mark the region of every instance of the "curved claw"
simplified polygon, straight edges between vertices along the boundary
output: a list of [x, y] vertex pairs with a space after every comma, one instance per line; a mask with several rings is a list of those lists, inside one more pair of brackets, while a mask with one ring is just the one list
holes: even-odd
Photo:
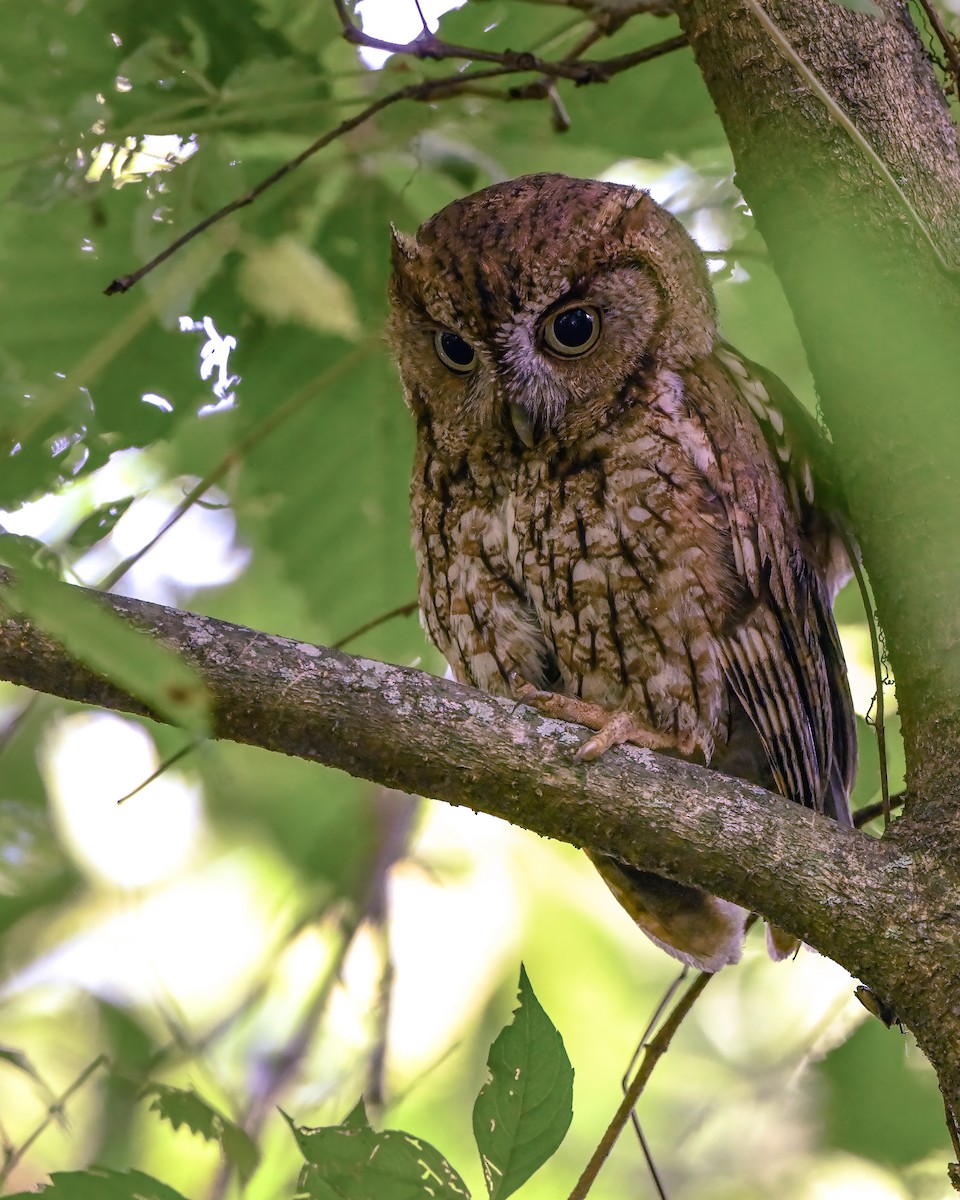
[[640, 732], [632, 715], [621, 711], [609, 717], [597, 733], [581, 745], [575, 755], [577, 760], [587, 762], [595, 760], [612, 747], [637, 737]]

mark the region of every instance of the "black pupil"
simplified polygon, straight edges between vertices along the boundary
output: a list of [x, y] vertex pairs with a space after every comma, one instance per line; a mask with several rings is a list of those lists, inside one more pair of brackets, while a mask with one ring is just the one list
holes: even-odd
[[475, 353], [472, 347], [462, 338], [454, 333], [446, 332], [441, 335], [440, 343], [443, 351], [447, 358], [456, 365], [462, 367], [467, 367], [471, 365], [474, 359]]
[[588, 343], [593, 335], [595, 323], [595, 315], [584, 308], [573, 308], [560, 314], [554, 319], [553, 328], [554, 337], [561, 345], [573, 349], [581, 347]]

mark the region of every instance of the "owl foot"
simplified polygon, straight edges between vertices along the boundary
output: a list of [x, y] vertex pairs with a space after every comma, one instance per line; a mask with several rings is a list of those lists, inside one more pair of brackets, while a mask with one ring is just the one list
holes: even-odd
[[539, 689], [528, 683], [514, 678], [513, 683], [514, 694], [519, 701], [532, 707], [545, 716], [587, 726], [592, 729], [600, 731], [610, 719], [610, 711], [602, 707], [565, 694]]
[[593, 761], [614, 746], [628, 742], [651, 750], [680, 749], [681, 753], [691, 752], [685, 745], [678, 746], [676, 735], [653, 732], [639, 725], [632, 714], [623, 711], [612, 713], [602, 706], [571, 696], [539, 689], [524, 681], [513, 679], [514, 693], [518, 700], [532, 707], [545, 716], [586, 726], [599, 732], [582, 744], [574, 756], [581, 761]]
[[628, 742], [650, 750], [675, 749], [677, 744], [675, 736], [653, 732], [640, 726], [632, 714], [623, 711], [612, 714], [606, 713], [604, 723], [598, 727], [598, 733], [581, 745], [575, 756], [579, 761], [593, 761], [614, 746]]

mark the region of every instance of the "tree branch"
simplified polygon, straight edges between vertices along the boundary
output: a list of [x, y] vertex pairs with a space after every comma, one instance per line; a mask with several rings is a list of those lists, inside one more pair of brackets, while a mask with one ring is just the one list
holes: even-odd
[[[151, 603], [104, 595], [103, 603], [171, 648], [198, 672], [210, 694], [213, 736], [309, 759], [402, 791], [418, 793], [487, 813], [546, 836], [613, 855], [626, 863], [695, 885], [754, 910], [848, 968], [911, 1028], [933, 1061], [952, 1110], [960, 1108], [960, 1015], [942, 997], [960, 994], [960, 948], [954, 931], [960, 918], [960, 879], [950, 860], [932, 861], [894, 839], [874, 840], [752, 785], [686, 762], [631, 747], [620, 747], [585, 765], [573, 757], [585, 734], [578, 727], [544, 717], [525, 706], [424, 674]], [[11, 577], [0, 568], [0, 679], [99, 707], [152, 716], [143, 703], [69, 658], [61, 646], [21, 614], [3, 614], [3, 592]]]
[[[619, 749], [586, 766], [573, 760], [584, 731], [540, 715], [524, 706], [406, 668], [351, 656], [206, 617], [140, 601], [104, 595], [104, 603], [172, 648], [198, 671], [212, 695], [214, 736], [312, 760], [385, 785], [481, 810], [548, 836], [611, 854], [633, 865], [699, 884], [763, 914], [848, 967], [883, 995], [885, 981], [876, 979], [877, 958], [866, 931], [900, 920], [877, 905], [879, 897], [908, 920], [915, 880], [898, 849], [848, 830], [759, 788], [695, 765], [634, 748]], [[0, 619], [0, 678], [77, 701], [149, 716], [146, 706], [67, 657], [61, 647], [23, 616], [9, 614]]]

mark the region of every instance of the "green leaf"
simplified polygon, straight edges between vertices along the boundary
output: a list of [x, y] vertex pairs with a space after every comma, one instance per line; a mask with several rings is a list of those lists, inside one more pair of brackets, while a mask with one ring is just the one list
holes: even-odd
[[365, 1105], [362, 1095], [354, 1107], [343, 1120], [341, 1124], [344, 1128], [363, 1129], [371, 1128], [366, 1112]]
[[129, 496], [122, 499], [110, 502], [99, 507], [76, 526], [66, 539], [66, 543], [75, 550], [87, 550], [110, 533], [135, 500], [135, 496]]
[[285, 1114], [298, 1145], [307, 1162], [299, 1177], [297, 1200], [451, 1200], [455, 1197], [469, 1200], [469, 1193], [461, 1178], [440, 1152], [423, 1140], [397, 1130], [375, 1131], [366, 1124], [366, 1114], [361, 1100], [339, 1126], [316, 1128], [298, 1126]]
[[242, 1182], [246, 1182], [254, 1172], [259, 1158], [259, 1151], [246, 1132], [215, 1109], [193, 1090], [187, 1090], [160, 1083], [151, 1083], [141, 1093], [141, 1098], [155, 1096], [149, 1111], [156, 1111], [177, 1130], [183, 1125], [207, 1140], [219, 1142], [226, 1161], [237, 1171]]
[[[888, 1030], [876, 1020], [865, 1020], [847, 1039], [812, 1068], [816, 1081], [823, 1147], [903, 1169], [929, 1155], [945, 1153], [949, 1146], [939, 1117], [942, 1113], [942, 1102], [932, 1069], [909, 1039]], [[883, 1117], [889, 1099], [897, 1096], [897, 1121], [889, 1122]]]
[[39, 1194], [52, 1197], [56, 1200], [184, 1200], [183, 1195], [156, 1179], [139, 1171], [121, 1172], [105, 1168], [95, 1167], [85, 1171], [51, 1173], [51, 1183], [39, 1192], [23, 1192], [7, 1198], [7, 1200], [33, 1200]]
[[558, 1032], [536, 998], [525, 971], [521, 965], [519, 984], [519, 1004], [512, 1023], [504, 1028], [492, 1044], [488, 1060], [489, 1079], [480, 1092], [474, 1107], [473, 1127], [491, 1200], [502, 1200], [517, 1190], [559, 1147], [572, 1121], [573, 1070]]
[[22, 1051], [6, 1047], [0, 1045], [0, 1060], [7, 1063], [25, 1073], [39, 1082], [40, 1078], [36, 1070]]
[[298, 323], [314, 330], [351, 340], [358, 339], [362, 330], [349, 285], [316, 254], [290, 234], [268, 243], [250, 241], [238, 277], [238, 286], [246, 301], [273, 321]]
[[16, 570], [16, 578], [0, 592], [0, 607], [26, 614], [67, 649], [69, 655], [148, 706], [157, 716], [200, 735], [209, 731], [209, 696], [200, 678], [177, 654], [104, 607], [90, 591], [60, 583], [36, 568], [27, 557], [10, 552], [14, 543], [4, 538], [4, 559]]
[[251, 1178], [259, 1162], [259, 1150], [246, 1132], [241, 1127], [221, 1117], [222, 1126], [219, 1139], [222, 1151], [227, 1162], [235, 1169], [240, 1180], [244, 1184]]

